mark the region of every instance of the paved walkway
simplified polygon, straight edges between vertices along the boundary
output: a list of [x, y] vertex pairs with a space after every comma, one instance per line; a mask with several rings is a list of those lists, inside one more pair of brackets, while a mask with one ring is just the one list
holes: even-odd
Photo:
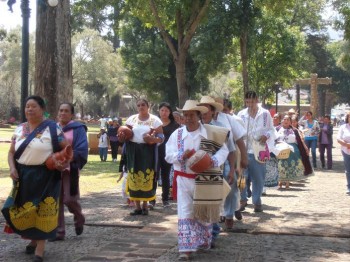
[[[216, 248], [208, 251], [201, 251], [193, 256], [193, 261], [327, 261], [350, 261], [350, 196], [345, 195], [346, 187], [346, 181], [339, 146], [335, 143], [334, 154], [334, 169], [330, 171], [316, 170], [315, 175], [302, 182], [292, 183], [291, 188], [286, 190], [269, 189], [263, 200], [264, 213], [254, 213], [251, 204], [247, 207], [242, 221], [235, 221], [234, 231], [222, 231], [216, 244]], [[87, 219], [87, 224], [83, 235], [75, 237], [73, 225], [68, 223], [66, 241], [48, 243], [44, 261], [177, 261], [177, 242], [176, 231], [177, 223], [175, 202], [170, 208], [164, 209], [159, 206], [147, 216], [131, 217], [127, 215], [130, 209], [122, 205], [121, 195], [117, 192], [113, 191], [87, 195], [82, 200]], [[14, 235], [6, 235], [0, 232], [0, 261], [31, 261], [31, 257], [22, 252], [26, 242]], [[67, 222], [72, 223], [72, 217], [67, 214]], [[1, 216], [0, 224], [4, 224]]]

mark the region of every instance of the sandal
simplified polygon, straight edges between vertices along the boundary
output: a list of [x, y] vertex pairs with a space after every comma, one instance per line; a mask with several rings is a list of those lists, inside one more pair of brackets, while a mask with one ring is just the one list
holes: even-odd
[[143, 211], [142, 213], [142, 209], [135, 209], [134, 211], [130, 213], [131, 216], [140, 215], [142, 215]]

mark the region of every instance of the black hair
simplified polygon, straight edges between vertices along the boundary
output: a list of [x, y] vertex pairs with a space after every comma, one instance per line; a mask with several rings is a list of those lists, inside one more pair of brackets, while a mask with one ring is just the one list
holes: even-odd
[[149, 104], [147, 100], [143, 98], [141, 98], [136, 101], [139, 102], [141, 101], [144, 102], [147, 106], [148, 108], [149, 106]]
[[311, 114], [309, 115], [313, 116], [313, 113], [311, 111], [307, 111], [307, 114]]
[[170, 121], [175, 121], [175, 118], [174, 118], [172, 109], [169, 103], [167, 102], [163, 102], [159, 104], [158, 110], [159, 110], [163, 107], [169, 108], [168, 109], [170, 112], [169, 117]]
[[46, 108], [44, 99], [42, 97], [35, 95], [34, 95], [27, 97], [25, 100], [25, 105], [29, 100], [33, 100], [37, 102], [37, 103], [41, 108], [42, 109], [44, 110]]
[[68, 105], [70, 107], [71, 113], [72, 114], [74, 114], [75, 109], [74, 111], [74, 105], [72, 103], [68, 102], [63, 102], [58, 106], [60, 107], [62, 105]]
[[257, 99], [258, 97], [255, 91], [247, 91], [245, 95], [245, 99]]
[[326, 118], [330, 120], [331, 120], [331, 119], [330, 115], [325, 115], [324, 118]]
[[223, 100], [223, 105], [230, 109], [232, 109], [232, 103], [229, 99], [225, 98]]

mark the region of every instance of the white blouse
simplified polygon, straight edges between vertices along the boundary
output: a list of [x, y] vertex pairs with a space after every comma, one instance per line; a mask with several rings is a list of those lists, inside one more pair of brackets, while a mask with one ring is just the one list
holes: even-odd
[[[53, 152], [51, 137], [49, 127], [46, 127], [42, 132], [38, 133], [36, 137], [31, 141], [25, 149], [21, 156], [17, 161], [19, 163], [25, 165], [39, 165], [43, 164], [46, 160]], [[16, 128], [13, 135], [12, 139], [15, 144], [15, 151], [17, 151], [20, 146], [25, 140], [29, 131], [26, 123], [23, 123]], [[63, 132], [57, 124], [57, 134], [59, 137], [59, 141], [62, 140]]]
[[143, 141], [143, 136], [151, 131], [151, 129], [156, 129], [160, 126], [162, 125], [162, 121], [156, 116], [152, 114], [150, 114], [148, 119], [143, 121], [139, 119], [138, 114], [136, 114], [131, 116], [127, 119], [125, 124], [131, 126], [134, 135], [130, 141], [137, 143], [145, 143], [144, 139]]
[[[348, 123], [346, 124], [341, 125], [338, 132], [337, 139], [340, 139], [346, 142], [346, 143], [350, 143], [350, 124]], [[350, 149], [344, 146], [341, 146], [341, 150], [346, 154], [350, 155]]]
[[289, 144], [293, 143], [297, 143], [296, 137], [294, 132], [293, 129], [289, 128], [285, 129], [286, 128], [281, 127], [277, 133], [280, 140], [285, 142]]

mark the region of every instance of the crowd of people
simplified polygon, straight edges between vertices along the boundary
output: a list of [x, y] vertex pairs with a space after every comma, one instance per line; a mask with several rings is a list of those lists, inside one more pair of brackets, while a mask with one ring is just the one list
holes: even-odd
[[[99, 135], [99, 153], [102, 162], [107, 161], [107, 153], [110, 145], [112, 161], [117, 162], [118, 147], [122, 146], [119, 164], [119, 181], [124, 178], [122, 190], [123, 196], [134, 209], [129, 216], [147, 216], [155, 203], [157, 184], [161, 180], [162, 193], [161, 198], [163, 207], [167, 208], [171, 200], [177, 201], [179, 260], [189, 260], [197, 250], [214, 248], [220, 229], [220, 221], [228, 230], [234, 227], [234, 219], [243, 220], [242, 211], [247, 210], [250, 197], [254, 213], [263, 212], [262, 196], [268, 187], [289, 188], [293, 182], [303, 180], [313, 174], [317, 167], [316, 148], [319, 148], [321, 168], [332, 170], [333, 127], [328, 114], [319, 121], [313, 119], [313, 112], [306, 112], [299, 120], [294, 108], [283, 114], [278, 113], [273, 116], [259, 104], [258, 97], [254, 91], [248, 91], [244, 98], [246, 107], [234, 115], [230, 100], [205, 96], [198, 100], [187, 100], [182, 108], [173, 111], [169, 103], [163, 102], [158, 106], [158, 115], [151, 114], [148, 101], [144, 99], [137, 100], [138, 113], [129, 117], [122, 123], [116, 119], [101, 123]], [[87, 127], [79, 121], [74, 121], [74, 106], [70, 103], [63, 102], [58, 109], [57, 122], [44, 119], [45, 103], [40, 96], [29, 96], [26, 101], [25, 111], [27, 122], [20, 124], [14, 132], [8, 158], [10, 175], [14, 182], [13, 190], [1, 210], [6, 220], [5, 232], [18, 234], [30, 241], [24, 250], [28, 254], [34, 254], [34, 261], [43, 261], [45, 241], [63, 241], [65, 237], [64, 205], [73, 215], [76, 236], [83, 233], [85, 220], [79, 200], [79, 173], [87, 162], [88, 152]], [[341, 146], [347, 182], [347, 194], [350, 195], [350, 112], [344, 124], [339, 129], [337, 140]], [[54, 162], [54, 169], [47, 164], [49, 157]], [[238, 184], [243, 178], [246, 184]]]

